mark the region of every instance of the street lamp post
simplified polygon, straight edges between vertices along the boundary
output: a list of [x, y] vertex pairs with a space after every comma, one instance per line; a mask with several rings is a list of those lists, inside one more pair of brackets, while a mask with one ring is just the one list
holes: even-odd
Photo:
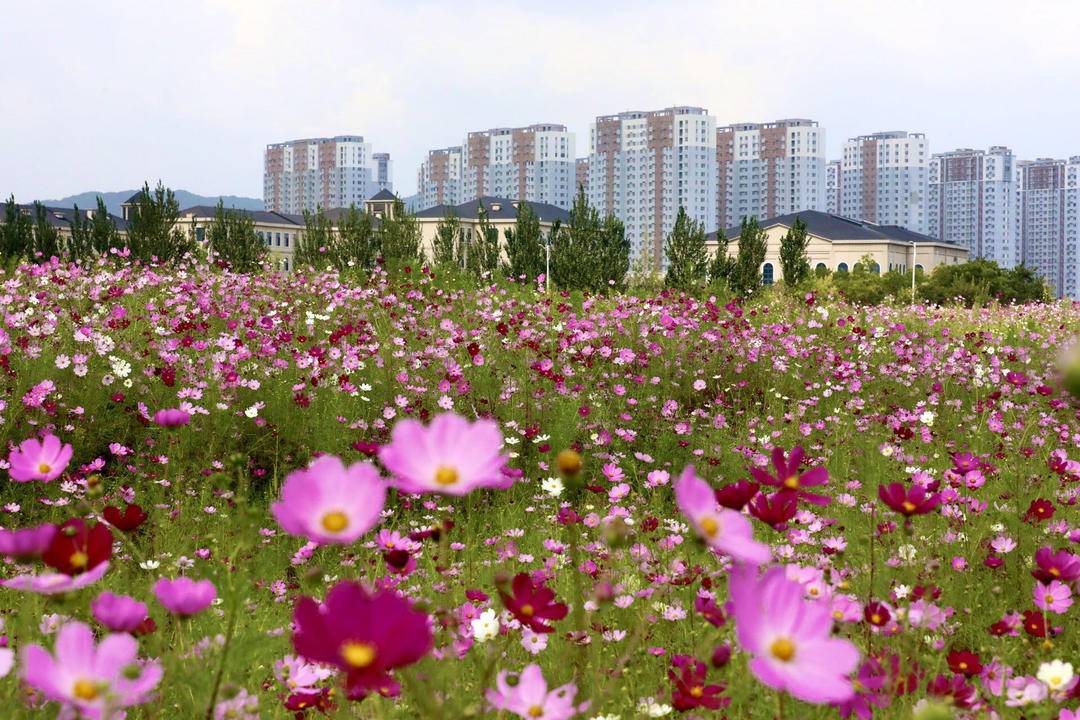
[[549, 238], [545, 245], [546, 266], [545, 271], [545, 293], [550, 295], [550, 280], [551, 272], [550, 268], [551, 258], [551, 243]]
[[917, 250], [917, 241], [913, 241], [912, 244], [913, 248], [913, 252], [911, 268], [911, 301], [913, 305], [915, 303], [916, 281], [916, 272]]

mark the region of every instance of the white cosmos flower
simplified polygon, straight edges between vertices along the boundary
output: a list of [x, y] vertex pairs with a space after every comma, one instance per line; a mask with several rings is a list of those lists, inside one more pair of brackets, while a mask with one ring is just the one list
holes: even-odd
[[495, 610], [489, 608], [482, 613], [478, 618], [472, 620], [471, 624], [475, 641], [479, 643], [482, 643], [492, 639], [498, 635], [499, 629], [499, 622]]
[[1038, 680], [1042, 682], [1052, 691], [1058, 691], [1069, 685], [1074, 676], [1074, 673], [1072, 664], [1055, 659], [1055, 660], [1041, 664], [1036, 676]]

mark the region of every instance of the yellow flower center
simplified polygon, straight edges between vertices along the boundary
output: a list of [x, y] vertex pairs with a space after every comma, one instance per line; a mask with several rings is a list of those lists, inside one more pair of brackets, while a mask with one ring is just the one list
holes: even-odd
[[529, 717], [543, 717], [544, 711], [542, 707], [538, 705], [533, 705], [528, 709], [527, 713]]
[[447, 486], [452, 485], [458, 482], [459, 478], [458, 472], [455, 468], [446, 466], [440, 466], [436, 471], [435, 476], [435, 480], [438, 485]]
[[87, 554], [81, 551], [77, 551], [70, 556], [69, 561], [72, 566], [78, 568], [82, 568], [87, 566], [89, 559]]
[[348, 518], [342, 511], [333, 511], [325, 514], [322, 519], [321, 524], [326, 531], [336, 533], [343, 531], [348, 525]]
[[1056, 689], [1063, 684], [1061, 676], [1053, 676], [1049, 678], [1049, 684], [1052, 689]]
[[1059, 568], [1055, 567], [1053, 567], [1049, 569], [1049, 574], [1055, 577], [1056, 577], [1060, 576], [1060, 572]]
[[839, 620], [843, 619], [843, 614], [841, 611], [837, 610], [833, 612], [833, 614], [834, 619]]
[[40, 474], [47, 474], [51, 472], [52, 468], [50, 464], [44, 462], [39, 464], [37, 469]]
[[876, 625], [880, 625], [882, 621], [881, 615], [877, 613], [873, 613], [871, 616], [871, 622]]
[[720, 523], [715, 517], [707, 516], [698, 521], [703, 533], [710, 537], [715, 537], [720, 529]]
[[91, 701], [97, 698], [99, 693], [97, 684], [90, 680], [81, 678], [75, 682], [73, 689], [74, 696], [85, 701]]
[[793, 475], [785, 479], [783, 484], [786, 489], [793, 490], [797, 490], [800, 485], [799, 477], [797, 475]]
[[968, 668], [968, 663], [964, 661], [961, 661], [958, 665], [958, 667], [962, 670], [967, 670]]
[[1044, 599], [1047, 604], [1053, 604], [1055, 600], [1055, 599], [1053, 595], [1048, 593], [1045, 597]]
[[796, 647], [793, 641], [786, 637], [779, 637], [770, 645], [770, 653], [777, 659], [783, 662], [789, 662], [795, 655]]
[[341, 656], [348, 665], [354, 668], [365, 668], [371, 665], [374, 661], [376, 657], [376, 649], [372, 644], [356, 641], [348, 641], [341, 646]]
[[703, 688], [700, 686], [695, 686], [690, 689], [690, 695], [696, 698], [699, 698], [703, 696], [704, 692]]
[[903, 509], [907, 512], [914, 512], [917, 506], [909, 500], [905, 500], [902, 504]]
[[533, 615], [534, 611], [533, 607], [529, 604], [524, 604], [520, 609], [520, 613], [526, 617], [530, 617]]

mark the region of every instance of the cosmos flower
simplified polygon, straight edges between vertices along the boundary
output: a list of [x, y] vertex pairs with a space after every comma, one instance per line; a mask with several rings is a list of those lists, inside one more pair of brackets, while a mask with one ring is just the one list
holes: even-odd
[[319, 458], [307, 468], [293, 471], [286, 478], [282, 488], [281, 500], [271, 505], [271, 512], [285, 531], [320, 544], [351, 544], [378, 524], [385, 503], [386, 487], [375, 467], [367, 462], [356, 463], [346, 468], [338, 457], [328, 455]]
[[48, 549], [57, 531], [56, 525], [44, 524], [36, 527], [12, 530], [0, 529], [0, 555], [22, 560], [38, 557]]
[[555, 602], [555, 593], [541, 582], [534, 581], [528, 573], [519, 573], [513, 579], [511, 585], [511, 594], [500, 592], [503, 604], [521, 624], [536, 633], [550, 633], [554, 631], [553, 627], [545, 622], [564, 619], [568, 612], [567, 604]]
[[9, 471], [11, 478], [17, 482], [39, 481], [47, 482], [57, 478], [65, 471], [72, 457], [73, 449], [71, 445], [62, 443], [55, 435], [48, 434], [40, 441], [34, 438], [26, 439], [15, 449], [9, 453], [8, 460], [10, 466]]
[[672, 706], [680, 712], [700, 708], [716, 710], [730, 703], [730, 698], [721, 697], [725, 684], [707, 684], [707, 665], [696, 658], [685, 656], [677, 656], [671, 659], [673, 667], [668, 669], [668, 677], [672, 684]]
[[859, 663], [859, 652], [848, 640], [832, 637], [832, 617], [827, 604], [804, 599], [802, 585], [788, 579], [784, 566], [771, 567], [760, 578], [754, 568], [744, 566], [736, 569], [730, 578], [730, 597], [740, 646], [754, 657], [749, 663], [752, 673], [764, 684], [779, 691], [785, 691], [806, 702], [818, 704], [844, 702], [855, 692], [849, 677]]
[[1047, 584], [1038, 581], [1033, 589], [1034, 603], [1042, 610], [1059, 614], [1064, 614], [1073, 603], [1071, 589], [1069, 585], [1058, 580], [1054, 580]]
[[416, 662], [428, 654], [432, 646], [432, 636], [427, 615], [414, 609], [409, 602], [393, 591], [384, 590], [371, 594], [358, 583], [345, 581], [337, 584], [329, 592], [323, 605], [308, 597], [301, 598], [295, 607], [293, 645], [298, 655], [310, 661], [336, 667], [346, 674], [346, 684], [350, 694], [372, 692], [394, 683], [389, 673], [393, 670]]
[[771, 556], [769, 547], [754, 540], [751, 522], [738, 512], [718, 506], [713, 489], [702, 479], [696, 475], [693, 466], [687, 466], [674, 485], [675, 499], [680, 510], [707, 544], [711, 547], [729, 555], [737, 560], [757, 565], [768, 562]]
[[1035, 556], [1036, 568], [1032, 573], [1035, 578], [1043, 582], [1050, 582], [1054, 580], [1060, 580], [1064, 582], [1070, 582], [1080, 579], [1080, 557], [1066, 550], [1055, 552], [1051, 547], [1045, 546], [1036, 551]]
[[503, 669], [496, 678], [496, 688], [486, 690], [486, 697], [492, 709], [509, 713], [525, 720], [566, 720], [587, 709], [588, 703], [577, 705], [573, 704], [578, 689], [571, 682], [550, 691], [539, 664], [530, 664], [524, 668], [518, 676], [515, 685], [510, 683], [510, 673]]
[[423, 493], [430, 492], [459, 496], [467, 494], [477, 488], [490, 487], [505, 488], [513, 481], [501, 472], [509, 457], [502, 454], [503, 436], [495, 421], [483, 419], [471, 423], [455, 413], [445, 413], [435, 417], [427, 427], [412, 419], [400, 420], [394, 427], [390, 444], [380, 447], [379, 458], [393, 476], [392, 484], [405, 493]]
[[154, 414], [153, 419], [154, 423], [162, 427], [169, 428], [173, 428], [188, 425], [191, 419], [191, 415], [186, 411], [178, 408], [160, 409]]
[[61, 703], [68, 712], [72, 711], [88, 718], [115, 718], [117, 710], [147, 702], [151, 692], [161, 680], [163, 667], [156, 661], [139, 661], [137, 657], [137, 641], [131, 636], [123, 633], [108, 635], [96, 646], [91, 628], [80, 622], [69, 622], [62, 627], [57, 636], [54, 655], [36, 644], [24, 646], [21, 655], [21, 677], [27, 685], [40, 691], [46, 699]]
[[128, 504], [122, 512], [118, 507], [111, 505], [105, 507], [102, 512], [102, 516], [104, 520], [114, 527], [124, 532], [129, 532], [134, 530], [144, 523], [148, 516], [146, 512], [137, 504]]
[[65, 522], [58, 528], [51, 541], [49, 546], [42, 555], [42, 560], [48, 565], [65, 574], [75, 575], [89, 571], [111, 558], [113, 538], [111, 533], [104, 524], [99, 523], [89, 526], [81, 519], [73, 518]]
[[911, 488], [907, 488], [901, 483], [892, 483], [887, 485], [879, 485], [878, 490], [879, 498], [892, 510], [907, 517], [931, 512], [941, 504], [941, 493], [927, 493], [926, 487], [915, 483]]
[[131, 597], [123, 595], [116, 595], [107, 591], [102, 591], [91, 603], [91, 612], [96, 620], [111, 631], [133, 633], [146, 619], [148, 615], [148, 610], [145, 604]]
[[818, 505], [828, 505], [832, 498], [803, 490], [807, 487], [823, 486], [828, 483], [828, 471], [820, 466], [801, 473], [799, 469], [805, 454], [802, 446], [795, 446], [788, 457], [779, 446], [773, 449], [771, 457], [775, 475], [756, 467], [749, 469], [757, 483], [778, 488], [796, 494], [799, 499]]
[[174, 579], [160, 578], [155, 584], [153, 588], [154, 593], [160, 604], [173, 614], [183, 616], [191, 616], [203, 611], [213, 602], [217, 595], [216, 588], [210, 580], [205, 580], [194, 581], [189, 578], [181, 576]]
[[0, 586], [15, 590], [26, 591], [44, 595], [66, 594], [86, 587], [95, 583], [103, 577], [109, 568], [109, 562], [105, 561], [97, 565], [93, 569], [73, 576], [65, 573], [50, 573], [38, 575], [19, 575], [0, 582]]
[[771, 494], [759, 493], [752, 498], [748, 505], [749, 512], [754, 517], [767, 524], [774, 529], [780, 531], [786, 529], [788, 521], [794, 518], [798, 510], [796, 493], [780, 491]]

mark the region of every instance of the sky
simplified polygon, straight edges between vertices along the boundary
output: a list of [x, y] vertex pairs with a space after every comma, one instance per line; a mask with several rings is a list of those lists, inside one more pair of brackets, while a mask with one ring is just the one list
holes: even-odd
[[393, 158], [395, 190], [405, 196], [415, 191], [417, 168], [429, 149], [459, 144], [467, 131], [544, 122], [564, 123], [576, 133], [577, 156], [588, 155], [588, 124], [598, 115], [682, 105], [704, 106], [723, 124], [797, 117], [816, 119], [826, 130], [830, 158], [838, 157], [844, 139], [885, 129], [925, 132], [932, 152], [1006, 144], [1021, 158], [1080, 156], [1080, 2], [823, 0], [679, 1], [602, 0], [499, 2], [204, 0], [130, 2], [57, 0], [49, 2], [5, 2], [0, 18], [0, 196], [14, 193], [20, 201], [135, 187], [147, 179], [206, 195], [230, 194], [261, 197], [264, 145], [302, 137], [359, 134]]

